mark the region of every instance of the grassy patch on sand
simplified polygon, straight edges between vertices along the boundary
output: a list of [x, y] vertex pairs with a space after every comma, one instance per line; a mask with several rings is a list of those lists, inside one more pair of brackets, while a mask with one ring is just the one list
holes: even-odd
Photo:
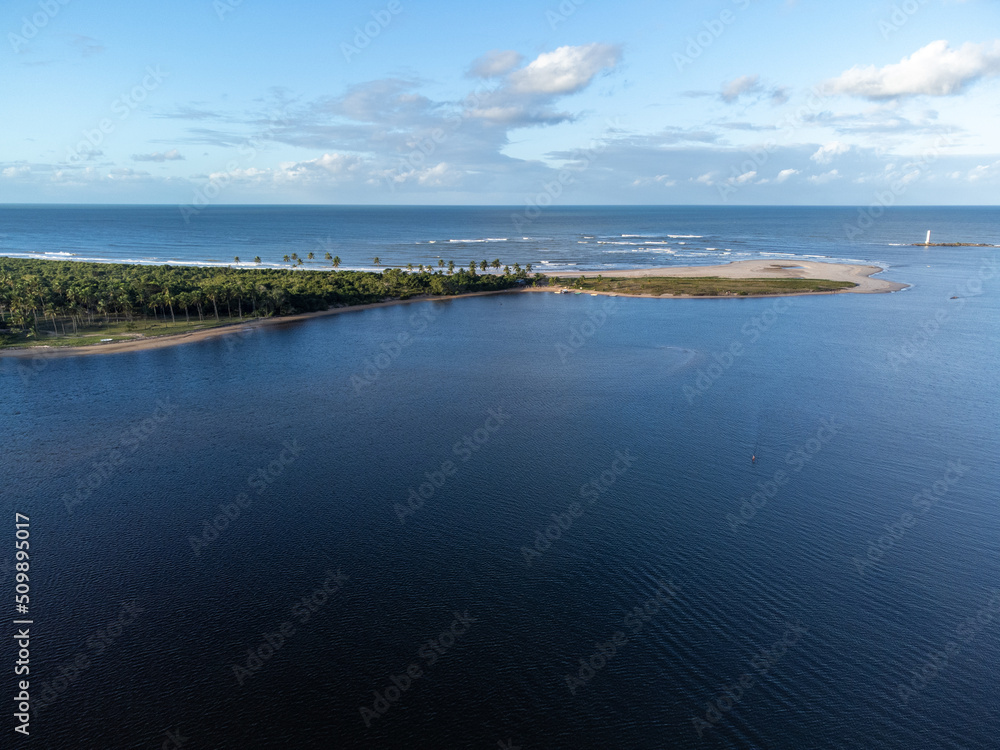
[[605, 278], [598, 276], [569, 278], [549, 277], [549, 285], [587, 292], [608, 292], [624, 294], [714, 296], [737, 296], [770, 295], [836, 291], [853, 288], [858, 285], [852, 282], [805, 279], [768, 279], [764, 278], [732, 279], [717, 277], [663, 277]]
[[[175, 323], [159, 320], [137, 319], [131, 323], [113, 321], [108, 324], [78, 325], [75, 334], [70, 323], [59, 320], [60, 333], [54, 333], [50, 322], [47, 330], [41, 328], [37, 334], [24, 331], [8, 331], [0, 332], [0, 348], [23, 348], [43, 346], [58, 347], [72, 347], [99, 344], [105, 339], [111, 339], [115, 342], [139, 340], [168, 335], [175, 335], [233, 324], [250, 322], [254, 319], [248, 316], [241, 320], [237, 317], [231, 319], [224, 317], [217, 323], [214, 318], [201, 321], [193, 320], [189, 322], [180, 319]], [[67, 329], [65, 335], [61, 332], [63, 328]]]

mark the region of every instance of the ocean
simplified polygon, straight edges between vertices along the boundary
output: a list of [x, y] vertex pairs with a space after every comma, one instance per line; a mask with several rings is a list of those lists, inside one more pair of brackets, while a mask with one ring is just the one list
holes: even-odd
[[716, 264], [741, 260], [802, 258], [816, 260], [888, 263], [914, 259], [910, 244], [924, 241], [927, 229], [933, 230], [933, 241], [1000, 244], [1000, 213], [992, 208], [898, 208], [640, 207], [550, 207], [533, 216], [522, 207], [422, 207], [212, 206], [187, 217], [175, 206], [6, 206], [0, 206], [0, 256], [150, 264], [232, 265], [238, 256], [242, 267], [254, 267], [257, 256], [265, 267], [285, 267], [284, 256], [299, 255], [308, 269], [331, 269], [326, 253], [342, 258], [341, 268], [374, 270], [373, 259], [379, 256], [382, 266], [433, 265], [453, 259], [458, 266], [498, 258], [505, 263], [531, 264], [541, 272]]
[[[671, 300], [532, 294], [418, 302], [284, 324], [157, 350], [75, 358], [0, 358], [0, 423], [7, 541], [0, 555], [2, 590], [14, 593], [14, 512], [31, 517], [31, 742], [38, 748], [775, 748], [989, 748], [1000, 732], [996, 677], [1000, 670], [1000, 261], [997, 248], [911, 247], [931, 229], [935, 241], [1000, 243], [1000, 210], [981, 208], [894, 209], [872, 217], [859, 208], [576, 208], [545, 211], [515, 239], [510, 208], [217, 208], [183, 223], [175, 208], [0, 207], [0, 255], [221, 264], [258, 255], [271, 264], [327, 240], [346, 267], [366, 267], [369, 255], [397, 265], [483, 258], [587, 270], [774, 258], [851, 259], [887, 267], [884, 277], [912, 285], [894, 294]], [[4, 665], [17, 657], [8, 637]]]

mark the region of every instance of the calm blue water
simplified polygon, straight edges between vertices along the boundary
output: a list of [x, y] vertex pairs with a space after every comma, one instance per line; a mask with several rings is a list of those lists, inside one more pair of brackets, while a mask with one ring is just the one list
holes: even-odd
[[[630, 209], [613, 221], [611, 209], [595, 212], [606, 234], [651, 231], [727, 235], [800, 253], [886, 260], [890, 278], [913, 285], [903, 293], [738, 300], [656, 300], [527, 294], [418, 303], [350, 313], [149, 352], [59, 359], [0, 359], [0, 421], [5, 512], [30, 514], [32, 551], [32, 696], [54, 698], [31, 723], [33, 745], [45, 748], [158, 748], [176, 731], [187, 748], [520, 748], [989, 748], [1000, 731], [1000, 601], [992, 594], [1000, 579], [1000, 281], [996, 249], [892, 248], [908, 225], [969, 242], [1000, 240], [996, 210], [906, 211], [871, 229], [871, 246], [834, 238], [850, 210], [730, 210], [671, 209], [643, 224]], [[421, 673], [389, 703], [375, 703], [412, 666]], [[249, 648], [269, 657], [239, 684], [233, 665], [247, 666]], [[6, 208], [3, 231], [25, 237], [28, 219]], [[433, 481], [422, 505], [398, 518], [411, 490]], [[346, 579], [310, 602], [300, 604], [339, 571]], [[218, 509], [243, 499], [251, 502], [231, 521]], [[360, 709], [388, 708], [366, 726]], [[405, 331], [413, 342], [397, 351], [391, 344]], [[760, 483], [774, 495], [748, 503]], [[424, 237], [458, 235], [451, 224]], [[214, 518], [223, 531], [202, 536]], [[68, 668], [82, 654], [88, 667]]]

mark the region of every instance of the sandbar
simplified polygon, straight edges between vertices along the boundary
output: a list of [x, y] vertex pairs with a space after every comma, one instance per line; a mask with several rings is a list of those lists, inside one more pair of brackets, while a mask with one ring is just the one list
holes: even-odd
[[[599, 273], [604, 277], [699, 277], [712, 276], [735, 279], [766, 278], [821, 279], [856, 283], [857, 287], [835, 292], [802, 292], [776, 296], [793, 296], [847, 293], [883, 293], [899, 291], [908, 285], [870, 277], [885, 270], [876, 266], [806, 261], [781, 261], [754, 260], [735, 262], [720, 266], [671, 267], [604, 271], [559, 272], [559, 278], [583, 276], [596, 277]], [[395, 305], [423, 302], [445, 302], [466, 297], [533, 292], [558, 292], [559, 286], [550, 286], [471, 293], [447, 296], [418, 295], [405, 300], [389, 300], [369, 304], [332, 308], [327, 310], [279, 317], [259, 319], [246, 323], [221, 326], [199, 331], [76, 347], [41, 346], [26, 348], [0, 349], [0, 357], [48, 358], [132, 352], [157, 349], [221, 336], [245, 334], [253, 329], [339, 314]], [[587, 292], [606, 296], [607, 292]], [[696, 297], [700, 299], [720, 299], [716, 297]], [[615, 296], [652, 296], [615, 294]], [[676, 295], [669, 298], [682, 298], [687, 295]]]

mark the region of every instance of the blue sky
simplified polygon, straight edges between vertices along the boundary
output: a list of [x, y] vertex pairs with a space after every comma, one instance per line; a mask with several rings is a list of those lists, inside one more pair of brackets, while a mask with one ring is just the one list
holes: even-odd
[[0, 202], [177, 203], [582, 204], [996, 204], [1000, 188], [1000, 4], [993, 0], [842, 0], [718, 0], [694, 3], [576, 0], [482, 4], [401, 0], [365, 1], [182, 0], [161, 4], [101, 0], [8, 0], [0, 14]]

